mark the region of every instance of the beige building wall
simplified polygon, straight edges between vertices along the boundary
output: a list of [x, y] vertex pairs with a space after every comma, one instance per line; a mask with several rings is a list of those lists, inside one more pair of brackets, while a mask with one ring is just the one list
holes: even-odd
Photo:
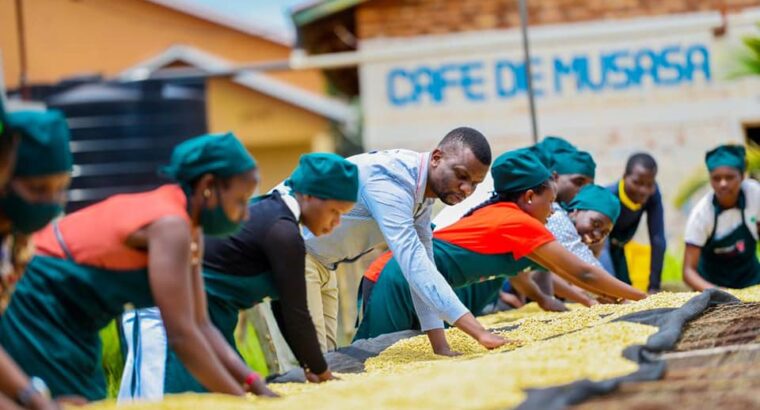
[[[288, 58], [290, 47], [143, 0], [23, 0], [24, 29], [27, 54], [28, 81], [32, 83], [53, 83], [64, 77], [84, 73], [96, 73], [112, 76], [177, 44], [187, 44], [232, 61], [241, 62], [284, 60]], [[15, 0], [2, 0], [0, 4], [0, 49], [2, 53], [5, 84], [10, 89], [19, 86], [20, 61]], [[274, 75], [294, 85], [320, 93], [324, 91], [324, 83], [320, 74], [314, 71], [300, 71]]]
[[232, 130], [258, 160], [261, 172], [261, 192], [268, 190], [288, 176], [295, 167], [301, 154], [315, 150], [331, 152], [334, 148], [329, 137], [330, 122], [325, 118], [250, 89], [223, 78], [215, 78], [207, 81], [207, 108], [208, 124], [210, 132], [223, 132]]

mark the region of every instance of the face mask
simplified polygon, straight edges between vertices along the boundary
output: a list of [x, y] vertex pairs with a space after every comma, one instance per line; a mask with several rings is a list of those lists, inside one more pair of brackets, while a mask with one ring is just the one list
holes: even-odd
[[30, 234], [43, 228], [51, 221], [63, 211], [62, 206], [58, 203], [38, 203], [28, 202], [11, 189], [6, 196], [0, 199], [0, 208], [6, 217], [10, 219], [13, 225], [13, 231], [25, 234]]
[[203, 228], [205, 234], [212, 236], [228, 236], [238, 232], [242, 225], [242, 221], [240, 222], [232, 221], [227, 215], [221, 203], [221, 196], [217, 187], [216, 191], [218, 199], [220, 203], [213, 209], [203, 208], [200, 213], [200, 223]]

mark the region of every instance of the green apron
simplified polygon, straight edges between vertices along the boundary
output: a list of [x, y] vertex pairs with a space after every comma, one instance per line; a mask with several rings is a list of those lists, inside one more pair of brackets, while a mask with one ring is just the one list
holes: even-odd
[[120, 271], [84, 266], [70, 260], [38, 255], [30, 261], [10, 303], [0, 322], [0, 343], [28, 375], [40, 377], [48, 383], [53, 396], [80, 395], [89, 400], [98, 400], [106, 398], [106, 383], [101, 362], [102, 350], [99, 331], [124, 312], [124, 305], [130, 303], [137, 307], [154, 306], [146, 269]]
[[760, 263], [756, 255], [757, 240], [753, 237], [745, 219], [745, 201], [743, 191], [739, 198], [738, 206], [741, 212], [742, 224], [729, 234], [719, 240], [714, 238], [718, 217], [722, 209], [714, 201], [714, 224], [713, 229], [706, 243], [702, 248], [697, 271], [704, 279], [718, 286], [732, 288], [743, 288], [760, 284]]
[[[264, 298], [269, 297], [275, 300], [279, 298], [279, 294], [275, 287], [271, 272], [252, 276], [242, 276], [226, 274], [204, 269], [203, 273], [209, 317], [214, 326], [218, 329], [230, 345], [235, 348], [235, 342], [234, 333], [237, 326], [239, 311], [247, 309], [261, 302]], [[192, 376], [172, 350], [167, 347], [164, 388], [164, 393], [201, 392], [208, 391]]]
[[[384, 334], [405, 330], [421, 328], [412, 301], [410, 288], [395, 259], [391, 259], [383, 269], [366, 304], [365, 314], [353, 340], [372, 338]], [[439, 271], [450, 285], [455, 289], [478, 283], [486, 279], [514, 276], [527, 268], [541, 267], [526, 257], [516, 261], [511, 254], [479, 254], [441, 240], [433, 239], [435, 263]]]

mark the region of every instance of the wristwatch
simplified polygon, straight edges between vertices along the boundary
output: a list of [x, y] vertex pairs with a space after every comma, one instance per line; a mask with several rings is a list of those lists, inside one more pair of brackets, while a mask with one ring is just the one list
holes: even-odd
[[30, 404], [36, 395], [40, 395], [46, 399], [50, 399], [51, 396], [50, 391], [46, 383], [40, 377], [31, 377], [30, 382], [27, 386], [20, 390], [17, 396], [17, 401], [21, 406], [26, 407]]

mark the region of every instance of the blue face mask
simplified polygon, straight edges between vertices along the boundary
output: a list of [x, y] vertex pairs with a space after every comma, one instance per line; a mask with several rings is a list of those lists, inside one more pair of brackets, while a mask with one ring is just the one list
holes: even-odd
[[0, 198], [0, 208], [7, 218], [11, 219], [13, 231], [25, 234], [30, 234], [43, 228], [51, 221], [63, 211], [62, 206], [58, 203], [38, 203], [28, 202], [11, 189], [5, 197]]
[[227, 215], [221, 203], [221, 197], [219, 189], [216, 187], [216, 192], [219, 204], [213, 209], [203, 208], [200, 213], [200, 223], [205, 234], [212, 236], [218, 236], [222, 237], [229, 236], [238, 232], [242, 226], [242, 221], [232, 221]]

